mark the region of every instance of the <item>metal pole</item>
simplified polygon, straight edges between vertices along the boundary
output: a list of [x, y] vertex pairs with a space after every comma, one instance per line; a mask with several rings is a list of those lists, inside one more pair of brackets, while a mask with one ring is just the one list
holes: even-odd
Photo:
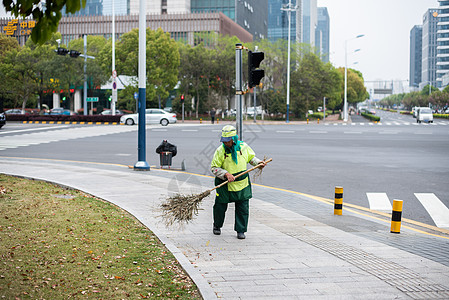
[[182, 123], [184, 123], [184, 101], [182, 104]]
[[256, 87], [254, 87], [254, 95], [253, 100], [254, 104], [253, 102], [254, 108], [254, 123], [256, 123], [256, 115], [257, 117], [256, 108]]
[[88, 108], [87, 101], [87, 35], [84, 35], [84, 77], [84, 87], [83, 92], [84, 96], [83, 99], [84, 115], [87, 115]]
[[[113, 81], [113, 85], [116, 86], [116, 82], [115, 61], [115, 2], [116, 1], [112, 0], [112, 65]], [[113, 86], [112, 97], [111, 105], [112, 115], [116, 116], [115, 115], [116, 109], [117, 94], [117, 90], [114, 91], [114, 87]]]
[[287, 105], [286, 119], [286, 123], [289, 123], [289, 112], [290, 92], [290, 53], [291, 27], [291, 0], [289, 0], [288, 21], [288, 56], [287, 75], [287, 100], [286, 107]]
[[344, 94], [344, 121], [346, 122], [348, 121], [347, 112], [347, 41], [345, 41], [345, 77]]
[[139, 82], [138, 84], [139, 88], [138, 121], [138, 162], [134, 166], [134, 170], [149, 170], [150, 168], [149, 164], [146, 161], [146, 118], [145, 114], [146, 106], [146, 0], [139, 0], [139, 47], [138, 70]]
[[326, 115], [326, 97], [323, 97], [323, 122], [325, 121]]
[[238, 43], [237, 45], [236, 43], [236, 103], [236, 127], [238, 135], [240, 140], [243, 140], [242, 133], [242, 78], [242, 44]]

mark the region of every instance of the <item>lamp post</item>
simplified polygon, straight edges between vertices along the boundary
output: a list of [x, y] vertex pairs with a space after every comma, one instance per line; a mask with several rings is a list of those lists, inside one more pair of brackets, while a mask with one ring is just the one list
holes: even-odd
[[289, 3], [281, 8], [282, 11], [287, 11], [288, 15], [288, 51], [287, 78], [287, 93], [286, 98], [287, 96], [286, 103], [286, 110], [287, 108], [286, 117], [286, 123], [289, 123], [289, 112], [290, 92], [290, 50], [291, 30], [291, 11], [296, 10], [296, 6], [292, 8], [291, 0], [289, 0]]
[[[356, 37], [345, 41], [345, 76], [344, 95], [344, 122], [346, 122], [348, 121], [348, 117], [347, 90], [347, 42], [355, 39], [360, 38], [364, 36], [364, 34], [362, 34], [357, 36]], [[357, 52], [361, 50], [359, 49], [357, 49], [357, 50], [353, 52]]]

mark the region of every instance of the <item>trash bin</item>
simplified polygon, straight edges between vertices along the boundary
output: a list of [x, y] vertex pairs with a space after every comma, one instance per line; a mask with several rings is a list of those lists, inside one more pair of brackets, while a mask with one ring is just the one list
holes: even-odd
[[166, 151], [168, 152], [161, 152], [160, 155], [160, 165], [161, 167], [166, 166], [171, 167], [172, 163], [172, 152]]
[[160, 156], [160, 167], [166, 166], [170, 167], [172, 164], [172, 157], [176, 156], [177, 152], [177, 147], [166, 140], [163, 140], [161, 144], [157, 147], [156, 151]]

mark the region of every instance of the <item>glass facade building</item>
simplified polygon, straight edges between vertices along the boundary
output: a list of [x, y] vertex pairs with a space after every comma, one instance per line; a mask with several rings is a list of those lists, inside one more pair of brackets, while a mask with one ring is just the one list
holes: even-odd
[[86, 3], [85, 7], [80, 9], [80, 10], [73, 14], [67, 13], [65, 11], [65, 6], [62, 12], [63, 17], [64, 16], [98, 16], [103, 15], [103, 1], [101, 0], [87, 0]]
[[443, 83], [443, 78], [449, 76], [449, 1], [445, 0], [439, 0], [438, 22], [437, 29], [437, 79], [438, 87], [442, 87], [448, 84], [446, 79]]
[[439, 9], [428, 9], [423, 17], [422, 34], [422, 73], [421, 83], [419, 87], [420, 89], [430, 83], [437, 88], [437, 28]]
[[422, 25], [415, 25], [410, 32], [410, 64], [409, 85], [412, 87], [418, 87], [421, 82], [422, 62]]
[[[273, 42], [280, 39], [288, 40], [288, 12], [282, 10], [280, 9], [290, 1], [287, 0], [269, 0], [268, 5], [268, 39]], [[290, 37], [292, 42], [296, 41], [296, 11], [291, 11], [291, 32]]]
[[221, 12], [227, 16], [253, 35], [254, 40], [266, 38], [268, 34], [268, 0], [191, 0], [190, 6], [192, 13], [203, 12]]
[[317, 12], [317, 25], [315, 35], [315, 46], [317, 50], [317, 54], [320, 55], [323, 62], [329, 62], [330, 44], [330, 20], [327, 8], [325, 7], [318, 7]]

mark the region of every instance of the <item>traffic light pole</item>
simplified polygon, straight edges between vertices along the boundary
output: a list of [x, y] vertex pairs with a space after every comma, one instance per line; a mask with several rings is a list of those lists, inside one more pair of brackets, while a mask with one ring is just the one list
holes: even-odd
[[87, 103], [87, 35], [84, 35], [83, 40], [84, 38], [84, 85], [83, 94], [84, 94], [83, 101], [83, 108], [84, 106], [83, 113], [85, 115], [87, 115], [88, 106]]
[[242, 131], [242, 96], [243, 92], [242, 87], [242, 52], [243, 46], [239, 42], [236, 46], [236, 101], [236, 125], [237, 133], [238, 135], [240, 140], [243, 140]]

